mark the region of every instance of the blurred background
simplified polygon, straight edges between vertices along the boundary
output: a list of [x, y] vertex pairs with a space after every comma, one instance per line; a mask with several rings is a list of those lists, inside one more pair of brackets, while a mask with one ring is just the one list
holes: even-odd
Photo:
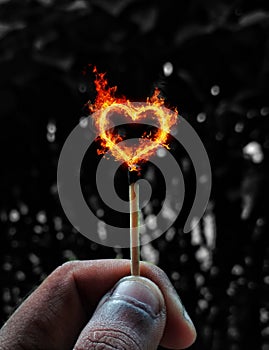
[[[211, 162], [213, 187], [208, 207], [198, 226], [190, 234], [184, 234], [182, 217], [161, 237], [141, 249], [143, 259], [155, 263], [166, 272], [180, 295], [197, 329], [198, 339], [191, 349], [234, 350], [256, 349], [269, 350], [269, 265], [268, 210], [269, 179], [268, 174], [269, 126], [269, 1], [190, 0], [186, 1], [92, 0], [0, 0], [0, 152], [1, 156], [0, 207], [0, 307], [1, 325], [5, 321], [26, 295], [60, 264], [75, 259], [129, 258], [128, 250], [105, 247], [90, 241], [75, 230], [64, 215], [57, 194], [56, 174], [58, 158], [65, 139], [74, 127], [80, 122], [82, 127], [87, 127], [84, 103], [95, 98], [92, 75], [85, 70], [88, 64], [96, 64], [99, 71], [106, 72], [111, 86], [117, 85], [119, 93], [136, 102], [150, 96], [154, 87], [159, 87], [168, 104], [177, 108], [198, 133], [206, 148]], [[190, 159], [182, 153], [178, 155], [181, 161], [183, 174], [189, 188], [195, 188]], [[104, 230], [104, 224], [96, 229], [100, 235]], [[187, 195], [186, 204], [192, 200]]]

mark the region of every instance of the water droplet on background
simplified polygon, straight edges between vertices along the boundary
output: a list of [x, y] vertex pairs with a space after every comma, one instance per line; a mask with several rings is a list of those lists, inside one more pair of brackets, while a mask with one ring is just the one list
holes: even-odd
[[197, 117], [197, 121], [200, 123], [204, 122], [206, 119], [206, 113], [202, 112], [198, 114]]
[[47, 140], [52, 143], [53, 142], [55, 141], [55, 134], [47, 133]]
[[180, 279], [180, 275], [177, 271], [173, 271], [171, 274], [172, 281], [173, 279], [175, 281]]
[[264, 156], [261, 145], [257, 142], [255, 141], [253, 141], [249, 143], [243, 148], [243, 153], [246, 158], [250, 158], [253, 162], [254, 163], [260, 163], [263, 161], [264, 157]]
[[217, 141], [219, 141], [223, 140], [224, 136], [223, 133], [219, 132], [218, 131], [215, 137]]
[[145, 244], [147, 245], [143, 245], [141, 249], [141, 257], [145, 260], [153, 264], [156, 264], [156, 266], [159, 262], [159, 251], [156, 249], [150, 244]]
[[9, 219], [11, 222], [15, 222], [19, 221], [20, 217], [20, 212], [19, 214], [18, 210], [14, 209], [12, 210], [11, 210], [9, 215]]
[[37, 213], [36, 217], [37, 221], [41, 224], [45, 224], [47, 221], [46, 213], [43, 211], [41, 211]]
[[156, 155], [160, 158], [162, 158], [166, 156], [167, 152], [164, 148], [159, 148], [156, 153], [158, 154]]
[[79, 84], [78, 89], [80, 93], [85, 93], [87, 89], [86, 85], [84, 83], [80, 83], [82, 84]]
[[106, 240], [107, 238], [107, 233], [106, 226], [105, 222], [101, 221], [99, 221], [97, 227], [97, 231], [98, 235], [101, 240]]
[[100, 208], [98, 209], [97, 209], [96, 213], [97, 217], [102, 218], [104, 215], [104, 210]]
[[51, 122], [49, 122], [47, 126], [47, 129], [48, 133], [53, 134], [56, 132], [56, 127], [55, 123]]
[[166, 62], [163, 66], [163, 72], [166, 77], [170, 76], [173, 72], [173, 66], [171, 62]]
[[80, 118], [79, 124], [82, 128], [86, 128], [88, 125], [88, 119], [85, 117], [81, 117], [83, 118]]
[[266, 107], [262, 107], [260, 111], [261, 116], [265, 116], [269, 115], [269, 108], [267, 105]]
[[212, 86], [210, 91], [212, 96], [216, 96], [219, 95], [220, 91], [220, 87], [217, 85], [213, 85], [215, 86]]
[[244, 128], [244, 124], [241, 122], [237, 122], [239, 123], [236, 123], [235, 127], [235, 131], [238, 133], [241, 133], [242, 132]]
[[60, 241], [64, 239], [64, 235], [63, 232], [59, 231], [58, 233], [57, 231], [56, 238], [56, 239]]

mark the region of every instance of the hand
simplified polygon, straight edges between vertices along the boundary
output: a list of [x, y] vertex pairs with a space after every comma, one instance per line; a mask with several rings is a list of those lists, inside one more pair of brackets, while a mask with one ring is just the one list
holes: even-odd
[[77, 261], [66, 263], [54, 271], [21, 305], [10, 318], [0, 331], [0, 350], [70, 350], [105, 349], [152, 350], [157, 349], [158, 345], [174, 349], [181, 349], [189, 346], [194, 342], [196, 335], [195, 329], [173, 287], [164, 272], [157, 267], [146, 263], [141, 262], [141, 277], [124, 277], [130, 274], [130, 262], [126, 260], [95, 260], [93, 261]]

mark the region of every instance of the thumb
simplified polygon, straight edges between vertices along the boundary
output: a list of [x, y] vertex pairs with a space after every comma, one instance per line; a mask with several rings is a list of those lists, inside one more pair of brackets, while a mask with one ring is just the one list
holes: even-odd
[[166, 313], [164, 299], [160, 290], [152, 281], [143, 277], [138, 277], [130, 276], [120, 280], [115, 286], [101, 301], [91, 319], [82, 331], [75, 346], [75, 350], [101, 349], [144, 350], [156, 350], [162, 337], [166, 321]]

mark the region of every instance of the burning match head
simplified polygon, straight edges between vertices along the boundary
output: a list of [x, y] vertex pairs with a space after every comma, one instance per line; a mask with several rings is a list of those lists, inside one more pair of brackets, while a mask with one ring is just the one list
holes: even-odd
[[[118, 161], [126, 164], [131, 168], [131, 172], [136, 173], [138, 166], [143, 162], [147, 162], [160, 146], [165, 147], [169, 149], [168, 138], [172, 126], [176, 124], [178, 117], [177, 110], [168, 110], [164, 105], [164, 99], [159, 96], [160, 92], [156, 87], [153, 95], [144, 102], [132, 102], [124, 97], [115, 97], [116, 87], [109, 87], [104, 73], [98, 73], [95, 67], [94, 72], [96, 75], [95, 83], [97, 94], [94, 104], [88, 104], [90, 112], [93, 113], [94, 122], [100, 139], [100, 146], [97, 152], [100, 155], [110, 151], [112, 156]], [[140, 137], [136, 145], [126, 145], [124, 137], [119, 134], [115, 134], [114, 126], [119, 124], [110, 121], [114, 115], [124, 117], [124, 124], [133, 124], [141, 122], [146, 125], [148, 123], [156, 127], [156, 132], [145, 132]]]
[[136, 164], [131, 167], [128, 167], [128, 179], [129, 185], [136, 182], [141, 176], [141, 166], [139, 166]]

